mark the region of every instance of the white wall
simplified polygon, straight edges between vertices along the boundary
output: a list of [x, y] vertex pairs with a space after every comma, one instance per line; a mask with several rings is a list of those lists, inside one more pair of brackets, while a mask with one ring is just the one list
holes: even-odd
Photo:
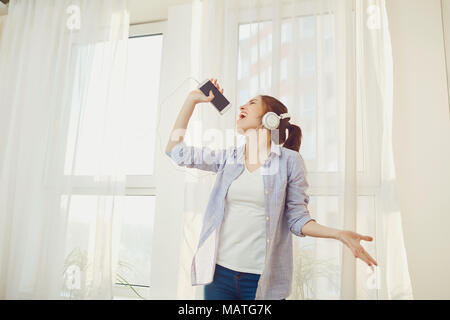
[[415, 299], [450, 299], [450, 124], [444, 47], [440, 0], [386, 0], [393, 47], [394, 69], [394, 97], [393, 144], [397, 173], [405, 243]]

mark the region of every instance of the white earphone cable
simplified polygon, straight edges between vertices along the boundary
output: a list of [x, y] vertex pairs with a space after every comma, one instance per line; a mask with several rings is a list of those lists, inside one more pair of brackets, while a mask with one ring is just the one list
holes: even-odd
[[161, 105], [165, 103], [165, 101], [175, 93], [186, 81], [186, 80], [191, 79], [195, 81], [199, 84], [201, 83], [195, 78], [191, 76], [190, 76], [188, 77], [181, 82], [181, 84], [168, 95], [160, 102]]

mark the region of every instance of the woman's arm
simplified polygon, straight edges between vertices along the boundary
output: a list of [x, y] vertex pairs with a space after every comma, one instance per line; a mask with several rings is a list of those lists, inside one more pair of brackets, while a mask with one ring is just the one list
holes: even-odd
[[[196, 104], [204, 102], [209, 102], [214, 99], [214, 95], [212, 91], [209, 92], [209, 96], [204, 95], [203, 92], [197, 89], [190, 92], [185, 101], [178, 115], [170, 135], [169, 140], [166, 147], [165, 152], [168, 153], [172, 150], [172, 148], [184, 140], [184, 136], [190, 119], [193, 113]], [[214, 85], [223, 93], [223, 91], [217, 83], [217, 79], [211, 79]]]
[[[197, 103], [202, 102], [208, 102], [215, 98], [211, 90], [209, 96], [205, 96], [200, 90], [194, 90], [189, 94], [184, 103], [178, 115], [169, 137], [165, 152], [168, 153], [172, 150], [172, 148], [184, 140], [184, 136], [190, 119], [193, 113], [195, 107]], [[203, 95], [203, 97], [200, 96]]]
[[178, 115], [172, 130], [170, 134], [168, 142], [165, 151], [168, 154], [173, 148], [175, 146], [184, 140], [185, 132], [195, 107], [195, 103], [191, 99], [189, 95], [185, 101]]
[[360, 244], [360, 240], [371, 241], [374, 239], [369, 236], [364, 236], [352, 231], [342, 230], [337, 229], [328, 227], [321, 225], [315, 221], [311, 220], [304, 225], [302, 229], [302, 233], [307, 236], [315, 237], [320, 238], [330, 238], [338, 240], [344, 243], [352, 252], [355, 257], [359, 258], [365, 262], [370, 266], [374, 265], [378, 266], [377, 262], [370, 256]]
[[368, 236], [364, 236], [351, 231], [335, 229], [321, 225], [311, 218], [308, 211], [307, 206], [309, 202], [309, 196], [305, 193], [309, 185], [306, 179], [306, 169], [304, 161], [299, 152], [295, 158], [294, 164], [288, 181], [286, 203], [286, 214], [289, 227], [292, 232], [299, 236], [308, 236], [322, 238], [330, 238], [339, 240], [349, 247], [355, 257], [359, 258], [366, 262], [369, 266], [378, 265], [376, 261], [368, 254], [360, 244], [360, 240], [373, 241], [372, 237]]
[[[217, 172], [222, 169], [225, 164], [229, 150], [225, 149], [213, 150], [207, 147], [202, 147], [188, 146], [184, 141], [185, 132], [196, 104], [202, 102], [210, 102], [214, 97], [213, 93], [210, 91], [209, 96], [204, 95], [203, 92], [197, 89], [192, 91], [186, 99], [176, 120], [168, 142], [166, 148], [165, 153], [179, 166], [198, 169], [206, 171]], [[223, 89], [221, 89], [217, 83], [217, 80], [212, 80], [213, 84], [223, 93]]]

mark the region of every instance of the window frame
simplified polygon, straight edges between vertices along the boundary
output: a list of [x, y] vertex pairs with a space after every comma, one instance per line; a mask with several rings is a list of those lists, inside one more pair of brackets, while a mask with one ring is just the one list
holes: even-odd
[[[156, 196], [156, 180], [154, 175], [131, 175], [127, 174], [126, 177], [125, 187], [126, 191], [124, 196]], [[63, 175], [66, 177], [70, 176], [72, 183], [72, 194], [79, 195], [97, 194], [96, 190], [102, 187], [102, 182], [97, 181], [95, 175]], [[166, 30], [167, 20], [154, 22], [135, 24], [130, 25], [129, 32], [129, 38], [141, 37], [157, 35], [163, 35]], [[51, 184], [47, 186], [51, 189]]]
[[[125, 177], [125, 193], [121, 196], [125, 197], [136, 196], [143, 196], [156, 197], [157, 193], [156, 180], [155, 175], [131, 175], [127, 174]], [[96, 195], [105, 183], [99, 180], [93, 175], [65, 175], [64, 176], [72, 181], [72, 186], [71, 195]], [[114, 299], [140, 299], [133, 290], [143, 297], [147, 299], [151, 285], [142, 284], [140, 283], [122, 284], [115, 279], [113, 286], [113, 295]], [[160, 35], [164, 35], [166, 31], [167, 20], [153, 22], [134, 24], [130, 24], [129, 31], [129, 39], [133, 38]], [[156, 147], [156, 137], [154, 143]], [[156, 152], [154, 155], [156, 159]]]
[[[157, 191], [155, 175], [126, 175], [126, 179], [125, 196], [149, 196], [156, 197]], [[158, 35], [164, 35], [166, 31], [167, 20], [153, 22], [134, 24], [130, 24], [129, 33], [129, 39], [141, 37], [146, 37]], [[148, 291], [151, 287], [151, 283], [150, 285], [135, 283], [128, 285], [122, 284], [116, 281], [114, 284], [114, 299], [129, 299], [138, 298], [136, 294], [132, 291], [138, 292], [141, 296], [146, 298]], [[127, 288], [129, 285], [133, 289]]]
[[[156, 180], [154, 175], [126, 175], [126, 192], [125, 196], [156, 196], [157, 190], [156, 184]], [[164, 35], [166, 31], [167, 20], [158, 21], [147, 23], [131, 24], [129, 30], [129, 38], [145, 37], [149, 36], [160, 35]]]

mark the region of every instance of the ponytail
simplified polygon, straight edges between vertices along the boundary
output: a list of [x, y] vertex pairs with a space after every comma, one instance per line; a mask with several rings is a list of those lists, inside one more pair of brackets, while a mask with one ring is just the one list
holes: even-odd
[[298, 152], [300, 148], [301, 144], [302, 132], [300, 127], [296, 125], [292, 124], [289, 124], [287, 128], [288, 130], [288, 137], [284, 143], [283, 146], [287, 148]]
[[300, 146], [302, 143], [302, 129], [294, 124], [290, 123], [288, 127], [289, 134], [288, 137], [284, 143], [283, 146], [284, 147], [298, 152], [300, 150]]
[[[302, 132], [300, 127], [289, 122], [289, 119], [282, 119], [280, 122], [279, 128], [271, 131], [271, 140], [277, 144], [283, 144], [283, 147], [299, 152], [300, 146], [301, 144]], [[289, 132], [286, 136], [286, 129]]]
[[[283, 147], [299, 152], [300, 146], [301, 144], [302, 132], [300, 127], [289, 122], [289, 118], [280, 119], [279, 129], [271, 130], [271, 140], [277, 144], [283, 144]], [[275, 98], [271, 96], [265, 95], [260, 95], [263, 102], [265, 112], [274, 112], [278, 115], [289, 112], [287, 108], [282, 102]], [[286, 130], [288, 131], [288, 135], [286, 137]]]

